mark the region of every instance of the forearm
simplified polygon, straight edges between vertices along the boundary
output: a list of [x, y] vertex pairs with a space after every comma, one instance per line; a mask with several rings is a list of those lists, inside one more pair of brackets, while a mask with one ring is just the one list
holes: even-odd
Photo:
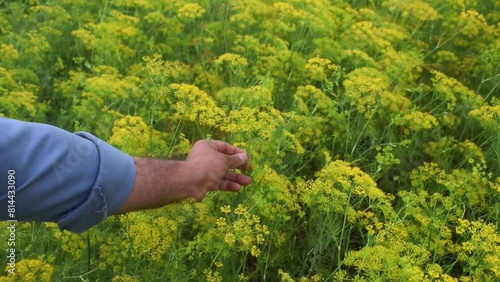
[[169, 203], [192, 197], [192, 191], [189, 187], [190, 178], [188, 165], [186, 161], [153, 159], [147, 158], [140, 158], [136, 157], [134, 160], [136, 167], [136, 175], [134, 185], [130, 194], [123, 206], [119, 209], [117, 213], [124, 213], [137, 210], [161, 207]]

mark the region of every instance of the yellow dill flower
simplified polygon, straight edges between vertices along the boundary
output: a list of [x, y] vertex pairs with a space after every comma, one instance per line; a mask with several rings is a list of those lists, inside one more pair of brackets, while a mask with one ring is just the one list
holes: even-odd
[[421, 0], [391, 0], [383, 2], [383, 6], [387, 7], [391, 11], [401, 13], [402, 18], [413, 17], [420, 21], [433, 21], [442, 17], [439, 14], [432, 6], [425, 2]]
[[0, 58], [0, 62], [1, 62], [5, 65], [13, 64], [19, 57], [19, 53], [15, 47], [13, 45], [9, 44], [0, 44], [0, 53], [4, 55]]
[[232, 233], [227, 233], [224, 238], [224, 240], [229, 246], [233, 246], [236, 241], [236, 238], [234, 234]]
[[217, 271], [213, 271], [210, 269], [207, 269], [203, 270], [203, 272], [205, 275], [206, 282], [223, 282], [223, 279], [220, 273], [216, 270]]
[[495, 106], [483, 106], [479, 108], [473, 110], [468, 113], [468, 116], [478, 121], [483, 128], [491, 130], [492, 132], [496, 132], [500, 131], [500, 104]]
[[253, 136], [257, 135], [265, 139], [271, 138], [279, 125], [284, 123], [283, 118], [273, 107], [270, 112], [266, 111], [260, 111], [256, 108], [245, 107], [239, 109], [230, 111], [228, 117], [229, 123], [220, 127], [221, 129], [228, 132], [239, 133], [248, 133], [248, 136]]
[[466, 160], [473, 159], [469, 163], [473, 164], [476, 162], [484, 162], [486, 159], [484, 153], [480, 147], [470, 140], [466, 140], [462, 142], [458, 142], [455, 138], [451, 137], [444, 137], [435, 142], [431, 141], [424, 145], [424, 152], [435, 159], [436, 162], [440, 162], [443, 157], [448, 155], [451, 153], [457, 153], [461, 155], [462, 159]]
[[483, 15], [474, 10], [467, 10], [460, 13], [456, 19], [457, 23], [456, 24], [459, 29], [461, 34], [462, 34], [470, 39], [476, 37], [480, 34], [485, 37], [490, 35], [493, 31], [493, 27], [489, 26], [486, 20]]
[[115, 0], [113, 3], [113, 5], [117, 7], [134, 8], [138, 8], [149, 9], [153, 8], [153, 6], [151, 2], [147, 0]]
[[20, 261], [16, 262], [16, 267], [15, 274], [8, 274], [5, 280], [2, 279], [2, 281], [21, 281], [19, 282], [27, 281], [25, 282], [32, 281], [48, 282], [52, 281], [52, 276], [54, 271], [54, 267], [50, 264], [46, 263], [39, 259], [23, 259]]
[[201, 17], [205, 14], [206, 10], [197, 3], [187, 3], [180, 7], [178, 11], [178, 16], [181, 20], [190, 21], [197, 19]]
[[114, 126], [112, 130], [112, 135], [108, 141], [110, 144], [119, 148], [125, 152], [136, 155], [146, 155], [147, 150], [149, 145], [149, 139], [150, 129], [142, 119], [141, 117], [128, 115], [120, 119], [118, 119], [114, 122]]
[[307, 74], [312, 80], [317, 81], [327, 81], [332, 74], [334, 72], [339, 70], [339, 66], [334, 64], [328, 59], [316, 57], [317, 58], [312, 58], [308, 60], [305, 66], [305, 71], [306, 69]]
[[349, 252], [343, 262], [348, 266], [351, 266], [358, 270], [362, 277], [371, 280], [423, 281], [425, 275], [422, 268], [430, 255], [428, 251], [410, 242], [406, 242], [399, 238], [392, 237], [391, 239], [383, 243], [372, 246], [364, 246], [361, 250]]
[[212, 127], [220, 127], [225, 116], [224, 111], [218, 107], [212, 98], [206, 93], [195, 86], [186, 84], [172, 84], [167, 88], [173, 92], [173, 96], [177, 99], [174, 103], [174, 108], [182, 117], [184, 119], [195, 122], [201, 125]]
[[389, 91], [384, 91], [379, 93], [380, 105], [390, 113], [396, 114], [396, 115], [405, 113], [409, 111], [411, 105], [411, 101], [409, 99], [399, 92]]
[[241, 55], [230, 53], [226, 53], [222, 55], [221, 55], [214, 61], [215, 63], [220, 65], [226, 63], [230, 68], [235, 69], [243, 68], [248, 66], [248, 63], [246, 58], [239, 56]]
[[259, 248], [257, 246], [253, 245], [252, 244], [251, 250], [250, 252], [252, 256], [257, 257], [259, 257], [261, 252]]
[[85, 29], [76, 29], [71, 32], [72, 35], [83, 43], [84, 46], [89, 49], [93, 48], [97, 40], [95, 36], [89, 31]]
[[140, 280], [131, 276], [127, 275], [117, 275], [112, 278], [111, 282], [139, 282]]
[[472, 9], [477, 7], [477, 0], [451, 0], [450, 3], [454, 9], [460, 11], [464, 11], [468, 9]]
[[0, 97], [0, 113], [6, 114], [7, 116], [12, 117], [26, 118], [27, 117], [34, 118], [38, 111], [36, 102], [37, 96], [31, 92], [27, 91], [12, 91], [6, 93]]
[[23, 52], [23, 56], [26, 56], [32, 60], [32, 62], [37, 62], [42, 60], [42, 59], [39, 54], [42, 54], [47, 51], [51, 49], [50, 43], [49, 42], [45, 36], [39, 33], [32, 30], [28, 32], [28, 40], [27, 45], [24, 49]]
[[429, 274], [431, 278], [436, 279], [440, 278], [443, 272], [443, 271], [440, 265], [436, 264], [430, 264], [427, 269], [427, 273]]
[[455, 169], [448, 173], [441, 168], [437, 163], [427, 163], [413, 170], [410, 176], [412, 186], [418, 189], [436, 191], [449, 193], [451, 197], [464, 202], [468, 205], [473, 206], [479, 211], [487, 210], [488, 206], [486, 200], [489, 194], [493, 185], [490, 175], [485, 172], [485, 165], [480, 162], [472, 165], [471, 171], [464, 169]]
[[355, 65], [360, 66], [372, 67], [376, 67], [380, 64], [375, 60], [370, 56], [370, 55], [363, 51], [358, 49], [353, 49], [351, 50], [345, 50], [344, 52], [345, 56], [353, 60]]
[[350, 27], [349, 32], [347, 37], [351, 38], [355, 41], [361, 41], [366, 43], [371, 44], [377, 48], [384, 49], [392, 44], [387, 40], [376, 36], [377, 32], [377, 29], [371, 21], [362, 21], [356, 23]]
[[294, 97], [298, 105], [296, 106], [299, 113], [304, 114], [310, 115], [327, 116], [331, 115], [335, 108], [336, 104], [334, 100], [329, 97], [321, 90], [312, 85], [307, 85], [305, 86], [299, 86], [295, 92]]
[[262, 86], [253, 86], [249, 88], [231, 87], [227, 87], [222, 89], [216, 93], [215, 97], [220, 105], [228, 105], [230, 109], [237, 109], [242, 107], [257, 108], [266, 108], [272, 106], [272, 94], [270, 90]]
[[287, 130], [285, 128], [282, 132], [282, 136], [287, 138], [288, 139], [287, 142], [289, 144], [287, 149], [298, 154], [299, 155], [301, 155], [305, 153], [305, 149], [304, 148], [301, 144], [299, 139], [293, 134]]
[[[146, 64], [146, 69], [148, 77], [148, 80], [151, 80], [153, 88], [160, 86], [168, 85], [173, 82], [180, 81], [189, 80], [192, 75], [191, 67], [183, 63], [177, 61], [173, 61], [163, 60], [161, 54], [155, 54], [152, 56], [145, 56], [141, 58]], [[146, 83], [150, 83], [150, 81], [146, 81]], [[159, 98], [165, 98], [164, 96]]]
[[243, 79], [246, 76], [244, 70], [248, 67], [248, 63], [247, 59], [237, 54], [231, 53], [226, 53], [219, 56], [214, 62], [217, 67], [218, 74], [221, 70], [222, 73], [228, 77], [229, 85], [233, 84], [233, 80], [237, 78]]
[[396, 124], [403, 125], [409, 127], [413, 132], [417, 132], [426, 129], [431, 129], [437, 126], [438, 122], [436, 118], [432, 115], [428, 113], [422, 112], [416, 110], [412, 112], [403, 116], [402, 119], [397, 121]]
[[221, 217], [217, 219], [216, 222], [215, 221], [217, 227], [219, 228], [223, 228], [227, 226], [227, 222], [226, 218]]
[[458, 59], [456, 55], [452, 52], [448, 50], [441, 50], [437, 52], [435, 56], [436, 61], [441, 64], [445, 64], [454, 63], [458, 61]]
[[456, 233], [461, 236], [464, 241], [457, 246], [457, 258], [475, 271], [471, 272], [472, 279], [489, 280], [497, 280], [500, 278], [500, 274], [498, 264], [500, 256], [500, 234], [493, 223], [486, 223], [482, 220], [476, 221], [471, 221], [463, 219], [459, 219], [456, 229]]
[[8, 70], [0, 66], [0, 83], [2, 91], [13, 90], [17, 90], [15, 89], [19, 86], [18, 85], [12, 76], [12, 73]]
[[[277, 224], [289, 222], [291, 218], [291, 214], [295, 212], [300, 212], [301, 208], [298, 203], [296, 188], [286, 176], [278, 173], [266, 164], [264, 167], [256, 170], [254, 178], [259, 180], [259, 189], [252, 198], [252, 205], [257, 212], [264, 218], [269, 221], [274, 222]], [[265, 229], [262, 230], [266, 233]]]
[[409, 36], [398, 26], [391, 26], [390, 28], [384, 27], [377, 27], [374, 21], [359, 21], [354, 24], [346, 31], [342, 35], [342, 39], [351, 46], [355, 46], [361, 49], [367, 49], [372, 52], [378, 52], [392, 46], [393, 43], [398, 43]]
[[233, 15], [229, 18], [229, 21], [236, 26], [241, 29], [245, 29], [248, 28], [257, 23], [257, 21], [251, 14], [247, 12], [242, 12], [244, 13], [237, 13]]
[[160, 261], [163, 254], [165, 254], [174, 243], [174, 242], [178, 232], [178, 222], [176, 221], [162, 216], [154, 218], [143, 212], [137, 212], [121, 218], [122, 222], [128, 226], [127, 231], [128, 247], [130, 248], [132, 257], [139, 258], [147, 257], [154, 261]]
[[347, 206], [351, 209], [350, 214], [350, 219], [354, 220], [367, 218], [368, 214], [356, 212], [357, 206], [351, 206], [351, 201], [359, 203], [362, 199], [371, 203], [370, 206], [376, 213], [383, 213], [386, 218], [392, 218], [395, 214], [390, 202], [394, 196], [385, 193], [378, 188], [374, 180], [367, 174], [357, 167], [353, 167], [344, 161], [338, 160], [329, 163], [327, 166], [317, 173], [317, 177], [314, 181], [310, 181], [306, 183], [298, 184], [300, 188], [302, 201], [307, 205], [320, 211], [331, 212], [344, 213]]
[[398, 164], [400, 163], [400, 159], [396, 158], [392, 152], [393, 148], [392, 146], [385, 146], [383, 149], [379, 147], [376, 148], [377, 151], [376, 160], [378, 164], [381, 168], [384, 167], [388, 167], [394, 164]]
[[304, 25], [306, 21], [307, 16], [307, 12], [301, 9], [296, 9], [292, 4], [283, 2], [277, 2], [272, 5], [272, 8], [270, 8], [270, 12], [275, 20], [271, 23], [275, 26], [273, 27], [276, 32], [283, 33], [288, 33], [292, 32], [297, 28]]
[[448, 103], [448, 109], [453, 110], [456, 106], [457, 101], [461, 101], [467, 106], [473, 109], [477, 109], [485, 104], [484, 98], [473, 91], [469, 89], [457, 80], [453, 78], [446, 76], [445, 74], [435, 70], [431, 70], [431, 72], [434, 76], [432, 80], [433, 87], [435, 92], [440, 95], [440, 99], [442, 99]]
[[247, 213], [248, 211], [248, 209], [243, 205], [241, 204], [240, 203], [234, 211], [235, 214], [238, 215], [242, 215]]
[[231, 209], [229, 205], [225, 205], [220, 208], [220, 209], [222, 213], [226, 213], [226, 214], [231, 212]]
[[393, 113], [403, 113], [407, 111], [411, 103], [408, 99], [400, 94], [391, 92], [390, 89], [389, 80], [386, 75], [375, 69], [363, 67], [356, 69], [348, 74], [343, 82], [346, 96], [350, 102], [360, 113], [364, 113], [367, 118], [375, 114], [377, 106], [381, 106]]
[[485, 258], [485, 260], [489, 266], [489, 270], [494, 273], [494, 274], [496, 278], [500, 278], [500, 246], [497, 245], [496, 247], [497, 249], [494, 254], [488, 255]]
[[279, 278], [280, 276], [280, 281], [283, 282], [295, 282], [295, 281], [289, 273], [285, 272], [281, 269], [279, 269], [278, 272]]
[[420, 53], [409, 51], [399, 51], [391, 47], [389, 47], [382, 51], [384, 58], [379, 63], [378, 69], [383, 69], [385, 74], [393, 80], [393, 84], [398, 84], [400, 88], [402, 87], [414, 85], [415, 81], [420, 78], [420, 77], [424, 63], [423, 58]]

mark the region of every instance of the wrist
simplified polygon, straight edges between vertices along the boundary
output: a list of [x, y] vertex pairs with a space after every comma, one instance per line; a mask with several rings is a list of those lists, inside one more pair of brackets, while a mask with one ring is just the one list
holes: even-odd
[[190, 165], [185, 161], [142, 158], [135, 157], [134, 161], [136, 168], [136, 174], [133, 188], [128, 198], [123, 206], [119, 209], [118, 213], [123, 213], [135, 210], [161, 207], [161, 206], [190, 197], [194, 197], [193, 192], [192, 177], [193, 173]]

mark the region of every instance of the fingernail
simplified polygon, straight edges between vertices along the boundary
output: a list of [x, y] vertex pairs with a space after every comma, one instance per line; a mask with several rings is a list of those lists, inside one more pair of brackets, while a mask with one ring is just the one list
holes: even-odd
[[241, 160], [241, 161], [245, 162], [248, 161], [248, 155], [245, 153], [238, 153], [237, 155]]

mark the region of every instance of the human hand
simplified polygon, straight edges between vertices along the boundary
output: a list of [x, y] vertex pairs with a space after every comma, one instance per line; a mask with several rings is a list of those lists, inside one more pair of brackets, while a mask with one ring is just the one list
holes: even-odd
[[188, 181], [191, 191], [192, 197], [199, 201], [203, 199], [209, 191], [223, 190], [226, 191], [239, 191], [242, 185], [249, 185], [251, 182], [251, 177], [232, 171], [232, 169], [249, 169], [248, 156], [245, 151], [222, 141], [212, 140], [201, 140], [196, 142], [186, 159], [186, 163], [192, 172]]
[[189, 198], [193, 198], [198, 201], [202, 201], [208, 192], [217, 190], [230, 191], [239, 191], [242, 185], [249, 185], [251, 181], [250, 177], [233, 171], [231, 169], [249, 169], [248, 154], [243, 150], [221, 141], [209, 140], [200, 140], [194, 144], [185, 161], [153, 159], [135, 157], [134, 161], [136, 165], [136, 176], [133, 188], [126, 201], [116, 213], [124, 213], [135, 210], [159, 207], [169, 203]]

